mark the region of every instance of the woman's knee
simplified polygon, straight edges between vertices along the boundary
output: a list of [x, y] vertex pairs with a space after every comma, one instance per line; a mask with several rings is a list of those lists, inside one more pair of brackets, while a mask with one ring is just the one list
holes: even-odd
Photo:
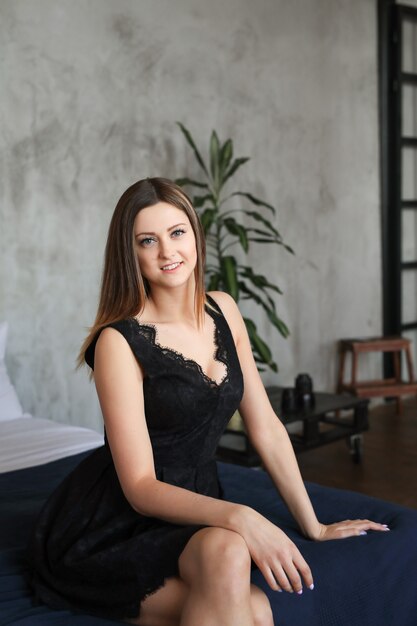
[[247, 546], [244, 540], [238, 533], [224, 529], [211, 527], [203, 529], [197, 533], [191, 538], [180, 557], [179, 562], [180, 577], [190, 584], [196, 581], [196, 577], [204, 577], [210, 579], [213, 583], [217, 581], [221, 583], [233, 584], [235, 580], [239, 583], [249, 579], [251, 560]]

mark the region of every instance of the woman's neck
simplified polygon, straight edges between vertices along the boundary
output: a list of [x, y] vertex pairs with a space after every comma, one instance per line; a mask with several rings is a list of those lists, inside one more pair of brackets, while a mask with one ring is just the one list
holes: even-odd
[[195, 281], [190, 281], [186, 285], [171, 289], [153, 287], [150, 293], [141, 318], [146, 318], [147, 321], [162, 322], [188, 322], [192, 323], [196, 322], [195, 307], [195, 289], [194, 284], [189, 284]]

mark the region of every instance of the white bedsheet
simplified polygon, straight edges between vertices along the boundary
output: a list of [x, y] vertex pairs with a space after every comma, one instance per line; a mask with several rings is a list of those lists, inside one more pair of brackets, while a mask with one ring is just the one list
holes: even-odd
[[0, 472], [6, 472], [42, 464], [98, 447], [104, 443], [103, 435], [89, 429], [59, 423], [49, 420], [26, 415], [21, 418], [0, 422]]

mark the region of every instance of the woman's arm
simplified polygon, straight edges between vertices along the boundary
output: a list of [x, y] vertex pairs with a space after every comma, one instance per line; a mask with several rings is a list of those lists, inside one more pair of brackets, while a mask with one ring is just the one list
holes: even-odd
[[368, 520], [350, 520], [329, 525], [324, 525], [319, 522], [305, 488], [298, 466], [291, 442], [284, 426], [273, 411], [255, 363], [249, 339], [243, 319], [233, 299], [225, 293], [215, 291], [212, 295], [223, 310], [233, 334], [244, 378], [244, 394], [239, 409], [251, 442], [259, 454], [265, 467], [305, 536], [317, 540], [340, 538], [362, 534], [368, 530], [386, 530], [386, 527]]

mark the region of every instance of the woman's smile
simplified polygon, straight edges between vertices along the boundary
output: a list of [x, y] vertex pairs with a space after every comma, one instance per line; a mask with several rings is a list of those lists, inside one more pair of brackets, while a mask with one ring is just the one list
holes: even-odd
[[161, 268], [164, 272], [168, 272], [169, 273], [173, 272], [179, 268], [183, 263], [182, 261], [180, 262], [176, 262], [166, 265]]

